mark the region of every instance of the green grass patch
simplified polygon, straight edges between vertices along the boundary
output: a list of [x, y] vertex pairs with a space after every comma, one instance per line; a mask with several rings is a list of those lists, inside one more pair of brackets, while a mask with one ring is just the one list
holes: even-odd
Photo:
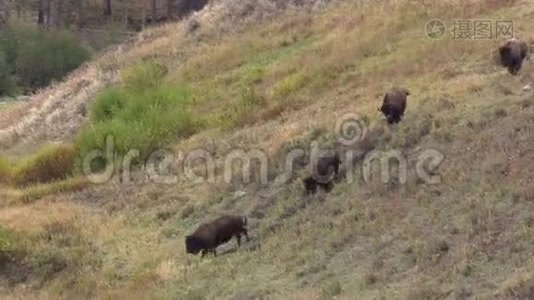
[[12, 102], [0, 102], [0, 110], [6, 109], [7, 108], [13, 104]]
[[8, 184], [11, 178], [11, 165], [8, 159], [4, 157], [0, 156], [0, 184]]
[[77, 177], [67, 178], [67, 179], [50, 183], [31, 186], [20, 191], [23, 193], [21, 193], [20, 200], [25, 203], [32, 202], [46, 196], [54, 194], [83, 190], [91, 184], [87, 179]]
[[132, 92], [141, 92], [146, 89], [157, 88], [161, 86], [163, 79], [167, 73], [167, 69], [163, 65], [150, 61], [147, 62], [139, 63], [126, 68], [121, 72], [121, 77], [123, 81], [125, 89]]
[[132, 150], [139, 150], [139, 158], [143, 160], [149, 157], [153, 151], [163, 148], [180, 138], [188, 137], [197, 132], [203, 123], [195, 119], [191, 111], [191, 94], [187, 88], [161, 85], [164, 72], [157, 65], [150, 63], [144, 63], [123, 72], [124, 85], [121, 87], [108, 89], [102, 92], [93, 105], [90, 116], [91, 122], [79, 135], [76, 142], [80, 150], [80, 160], [78, 166], [81, 166], [84, 157], [94, 150], [106, 151], [106, 140], [110, 137], [113, 142], [113, 153], [108, 153], [93, 161], [92, 168], [101, 169], [108, 160], [115, 161], [115, 158], [123, 157]]
[[1, 226], [0, 227], [0, 266], [14, 259], [15, 256], [23, 252], [23, 243], [20, 237], [16, 234], [10, 230]]
[[304, 87], [309, 78], [306, 74], [301, 72], [296, 72], [298, 73], [291, 74], [285, 77], [278, 82], [273, 88], [273, 96], [276, 98], [284, 98], [288, 97], [297, 92], [303, 87]]
[[33, 155], [19, 162], [13, 167], [12, 174], [12, 182], [17, 186], [26, 186], [39, 183], [49, 183], [58, 180], [64, 179], [71, 175], [76, 155], [76, 148], [72, 145], [64, 144], [63, 144], [45, 146]]

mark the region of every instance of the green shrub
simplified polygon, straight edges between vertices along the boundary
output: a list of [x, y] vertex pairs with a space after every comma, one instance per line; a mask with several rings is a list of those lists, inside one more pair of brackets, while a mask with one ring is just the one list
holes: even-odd
[[76, 156], [76, 150], [74, 146], [65, 144], [58, 145], [50, 145], [41, 149], [34, 155], [17, 163], [13, 169], [12, 174], [13, 183], [18, 186], [26, 186], [38, 183], [47, 183], [67, 178], [71, 173]]
[[[113, 155], [119, 158], [124, 156], [131, 150], [139, 150], [141, 159], [147, 159], [152, 151], [164, 147], [170, 142], [182, 137], [188, 137], [196, 132], [201, 124], [194, 120], [188, 107], [190, 96], [187, 90], [183, 88], [166, 87], [152, 88], [139, 92], [130, 91], [126, 87], [121, 89], [113, 89], [104, 91], [95, 101], [93, 105], [90, 124], [78, 135], [76, 143], [80, 151], [80, 164], [87, 154], [94, 150], [106, 150], [106, 137], [111, 137], [113, 141]], [[98, 169], [104, 166], [107, 161], [114, 158], [103, 157], [93, 163], [93, 167]]]
[[126, 100], [121, 90], [114, 88], [110, 88], [105, 90], [98, 96], [96, 100], [92, 106], [91, 114], [91, 118], [93, 122], [98, 122], [110, 120], [119, 112], [124, 109]]
[[14, 77], [11, 73], [10, 67], [8, 65], [5, 53], [1, 48], [0, 50], [0, 96], [7, 95], [13, 95], [16, 90], [16, 81]]
[[[2, 59], [0, 59], [0, 96], [2, 93], [2, 85], [6, 85], [12, 90], [15, 83], [19, 85], [24, 89], [35, 89], [43, 87], [47, 85], [53, 80], [59, 80], [69, 72], [75, 69], [90, 57], [90, 49], [86, 47], [72, 34], [66, 31], [47, 31], [32, 27], [21, 25], [11, 26], [0, 32], [0, 51], [4, 55], [3, 62], [6, 66], [2, 66]], [[6, 77], [5, 73], [12, 76]], [[19, 81], [14, 81], [16, 77]]]
[[121, 77], [124, 83], [124, 87], [128, 90], [132, 92], [142, 92], [146, 89], [151, 89], [156, 88], [161, 86], [163, 79], [167, 72], [166, 68], [159, 64], [152, 62], [144, 62], [142, 63], [136, 64], [127, 68], [121, 72]]
[[4, 30], [0, 31], [0, 39], [3, 41], [0, 44], [0, 48], [5, 54], [5, 58], [8, 65], [13, 68], [15, 64], [18, 53], [24, 41], [35, 39], [38, 35], [38, 31], [33, 27], [28, 26], [24, 25], [18, 25], [16, 26], [11, 26]]
[[79, 43], [74, 36], [65, 32], [53, 32], [45, 33], [41, 32], [32, 39], [24, 41], [20, 44], [15, 64], [16, 75], [20, 78], [20, 83], [33, 89], [43, 87], [47, 85], [53, 80], [60, 79], [79, 66], [90, 57], [90, 51]]

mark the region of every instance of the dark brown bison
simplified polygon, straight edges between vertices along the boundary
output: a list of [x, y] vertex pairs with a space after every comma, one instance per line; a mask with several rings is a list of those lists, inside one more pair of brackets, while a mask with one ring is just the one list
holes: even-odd
[[337, 152], [333, 152], [328, 155], [320, 156], [312, 170], [312, 175], [304, 179], [304, 185], [306, 190], [309, 194], [313, 194], [317, 191], [317, 187], [322, 187], [325, 191], [329, 192], [332, 187], [334, 178], [338, 175], [341, 162], [340, 156]]
[[517, 75], [522, 66], [523, 62], [527, 57], [529, 50], [527, 43], [516, 38], [509, 38], [503, 46], [499, 47], [500, 62], [504, 67], [508, 68], [509, 73], [513, 75]]
[[406, 89], [392, 89], [391, 91], [387, 92], [383, 99], [383, 104], [379, 110], [383, 113], [387, 120], [389, 124], [398, 123], [403, 118], [406, 107], [407, 97], [411, 93]]
[[309, 194], [315, 194], [317, 191], [318, 187], [321, 187], [324, 191], [328, 192], [332, 189], [333, 185], [332, 181], [325, 183], [318, 182], [317, 180], [312, 177], [314, 176], [309, 176], [303, 180], [304, 183], [306, 191]]
[[202, 258], [206, 254], [210, 252], [216, 256], [216, 248], [220, 245], [225, 243], [235, 236], [237, 240], [237, 245], [241, 246], [241, 236], [244, 235], [248, 240], [249, 238], [247, 228], [247, 218], [240, 216], [226, 215], [218, 218], [208, 223], [200, 225], [195, 232], [185, 237], [186, 252], [190, 254], [197, 254], [202, 251]]

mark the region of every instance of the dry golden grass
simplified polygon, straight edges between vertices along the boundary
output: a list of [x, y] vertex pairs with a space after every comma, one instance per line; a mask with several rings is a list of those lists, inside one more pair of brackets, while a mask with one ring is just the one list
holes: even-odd
[[0, 219], [3, 225], [14, 230], [32, 233], [38, 232], [44, 230], [48, 225], [67, 222], [78, 215], [83, 213], [87, 210], [83, 205], [66, 202], [62, 202], [48, 199], [43, 200], [35, 203], [22, 206], [17, 206], [5, 208], [0, 212]]

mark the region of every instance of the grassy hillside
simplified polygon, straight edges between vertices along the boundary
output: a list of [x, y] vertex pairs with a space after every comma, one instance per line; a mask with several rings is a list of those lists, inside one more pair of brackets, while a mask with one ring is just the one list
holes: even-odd
[[[441, 19], [449, 26], [454, 19], [514, 20], [515, 35], [531, 42], [534, 37], [528, 30], [534, 26], [534, 1], [502, 1], [482, 0], [464, 2], [448, 1], [423, 5], [424, 1], [392, 1], [357, 3], [339, 1], [321, 10], [255, 8], [243, 18], [239, 14], [247, 9], [224, 1], [211, 10], [180, 23], [144, 32], [136, 41], [103, 54], [67, 79], [36, 96], [33, 102], [0, 109], [0, 145], [6, 158], [0, 159], [0, 257], [0, 292], [7, 297], [67, 298], [250, 299], [257, 297], [290, 299], [420, 299], [439, 298], [528, 299], [534, 297], [534, 202], [533, 167], [534, 94], [522, 88], [534, 79], [532, 62], [528, 62], [516, 78], [494, 63], [494, 51], [502, 39], [452, 40], [450, 30], [442, 39], [430, 39], [424, 30], [430, 19]], [[313, 141], [324, 147], [361, 154], [352, 166], [345, 162], [343, 169], [352, 169], [353, 182], [341, 178], [331, 193], [305, 198], [301, 180], [308, 172], [300, 166], [291, 182], [258, 182], [259, 168], [253, 165], [254, 181], [246, 185], [237, 174], [230, 183], [223, 180], [226, 155], [236, 148], [261, 150], [270, 160], [269, 179], [281, 174], [288, 151], [300, 148], [309, 153]], [[117, 154], [125, 155], [133, 147], [142, 153], [129, 183], [118, 176], [103, 184], [89, 184], [73, 161], [69, 178], [47, 183], [12, 184], [14, 173], [29, 172], [28, 162], [55, 163], [58, 155], [42, 155], [49, 142], [61, 141], [80, 155], [94, 148], [104, 150], [105, 138], [110, 132], [115, 138]], [[184, 237], [205, 221], [225, 213], [238, 213], [250, 216], [252, 240], [236, 250], [234, 241], [220, 248], [221, 256], [201, 258], [185, 254]], [[216, 163], [215, 182], [196, 183], [186, 179], [180, 161], [167, 170], [181, 179], [171, 184], [151, 181], [142, 164], [153, 150], [163, 148], [179, 157], [199, 148], [211, 154]], [[370, 180], [364, 181], [363, 155], [373, 150], [399, 150], [406, 158], [408, 171], [405, 184], [394, 174], [390, 183], [381, 183], [378, 165], [373, 166]], [[389, 127], [377, 111], [385, 91], [396, 85], [410, 89], [406, 118], [399, 124]], [[360, 114], [368, 132], [360, 143], [347, 146], [340, 144], [334, 131], [335, 123], [348, 113]], [[424, 183], [416, 174], [418, 156], [435, 149], [445, 157], [437, 172], [442, 182], [432, 185]], [[195, 172], [202, 174], [202, 165], [197, 160]], [[193, 21], [201, 26], [191, 32]]]

